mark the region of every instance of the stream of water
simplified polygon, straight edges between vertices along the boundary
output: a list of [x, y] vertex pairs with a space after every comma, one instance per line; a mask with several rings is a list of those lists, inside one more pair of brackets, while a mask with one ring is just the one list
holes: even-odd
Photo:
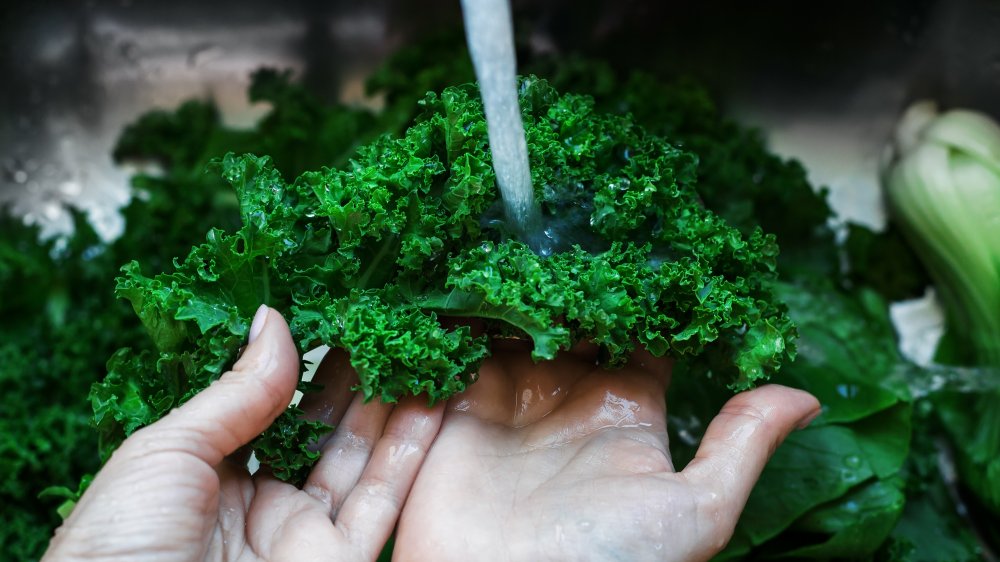
[[512, 228], [525, 242], [534, 247], [542, 237], [539, 233], [541, 220], [539, 207], [534, 198], [525, 135], [518, 101], [516, 67], [511, 14], [508, 0], [461, 0], [468, 47], [481, 93], [488, 129], [488, 136], [494, 169], [504, 203], [506, 218]]

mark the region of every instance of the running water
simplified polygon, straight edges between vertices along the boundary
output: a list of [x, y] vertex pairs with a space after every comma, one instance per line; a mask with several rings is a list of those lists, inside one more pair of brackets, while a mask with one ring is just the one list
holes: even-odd
[[482, 96], [494, 169], [504, 203], [507, 221], [526, 243], [534, 247], [541, 238], [539, 234], [541, 220], [539, 207], [534, 199], [524, 129], [518, 102], [516, 68], [511, 15], [508, 0], [462, 0], [463, 13], [467, 42]]

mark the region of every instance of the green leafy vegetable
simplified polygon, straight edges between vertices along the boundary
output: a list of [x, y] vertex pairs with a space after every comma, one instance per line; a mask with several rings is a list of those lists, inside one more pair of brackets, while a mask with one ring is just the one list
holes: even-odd
[[913, 249], [908, 245], [899, 229], [890, 224], [883, 232], [876, 232], [856, 224], [848, 224], [844, 249], [850, 268], [846, 275], [851, 285], [870, 287], [890, 301], [898, 301], [921, 297], [931, 283], [927, 273]]
[[980, 363], [1000, 366], [1000, 222], [996, 219], [1000, 211], [1000, 127], [986, 115], [963, 110], [953, 110], [937, 116], [933, 107], [918, 103], [907, 112], [899, 126], [897, 161], [887, 170], [886, 189], [893, 214], [927, 264], [952, 318], [952, 327], [971, 344]]
[[[830, 285], [810, 287], [782, 284], [778, 289], [799, 329], [799, 357], [785, 367], [772, 381], [807, 390], [820, 399], [824, 412], [807, 429], [791, 435], [775, 453], [750, 498], [732, 541], [718, 559], [737, 559], [752, 553], [755, 557], [858, 558], [873, 552], [887, 539], [904, 507], [902, 468], [909, 449], [911, 405], [906, 385], [894, 375], [902, 361], [895, 349], [892, 331], [883, 304], [872, 292], [846, 296]], [[681, 467], [693, 454], [705, 425], [727, 398], [724, 393], [696, 387], [686, 378], [676, 378], [670, 395], [671, 424], [678, 433], [671, 441], [675, 460]], [[706, 395], [705, 399], [690, 401], [691, 396]]]
[[71, 239], [39, 241], [39, 228], [27, 226], [5, 208], [0, 208], [0, 316], [0, 389], [6, 401], [0, 411], [0, 520], [0, 543], [6, 556], [23, 561], [39, 557], [59, 519], [55, 511], [58, 502], [37, 497], [42, 490], [54, 484], [76, 485], [84, 473], [96, 470], [100, 464], [95, 451], [96, 444], [85, 399], [89, 386], [103, 375], [103, 362], [122, 338], [141, 336], [141, 329], [121, 303], [115, 303], [109, 287], [115, 266], [82, 212], [71, 212], [77, 234]]
[[[239, 207], [229, 185], [217, 174], [205, 174], [206, 163], [229, 150], [268, 151], [293, 176], [307, 169], [344, 161], [358, 143], [383, 131], [371, 112], [321, 103], [282, 73], [262, 70], [253, 77], [252, 98], [272, 104], [272, 110], [255, 129], [237, 130], [225, 127], [214, 104], [200, 101], [187, 102], [173, 112], [151, 111], [125, 130], [114, 153], [117, 160], [155, 161], [161, 171], [137, 174], [133, 179], [133, 200], [121, 211], [126, 222], [123, 234], [112, 242], [101, 241], [82, 211], [70, 209], [75, 227], [72, 235], [41, 241], [38, 227], [26, 226], [5, 207], [0, 208], [0, 361], [0, 386], [6, 402], [0, 413], [0, 544], [5, 557], [22, 561], [39, 558], [60, 519], [86, 486], [87, 477], [101, 466], [90, 403], [86, 398], [92, 385], [108, 375], [105, 386], [92, 397], [98, 423], [107, 440], [119, 439], [126, 421], [145, 424], [164, 412], [180, 385], [158, 396], [150, 380], [162, 384], [159, 368], [169, 378], [186, 357], [179, 356], [145, 372], [143, 377], [134, 376], [151, 358], [152, 344], [128, 303], [114, 298], [114, 280], [122, 264], [138, 257], [146, 270], [159, 271], [169, 267], [174, 257], [182, 255], [213, 226], [232, 230], [240, 223]], [[133, 370], [125, 380], [120, 369], [128, 363]], [[122, 345], [133, 349], [126, 355], [114, 355]]]
[[[925, 102], [913, 105], [904, 116], [897, 129], [896, 158], [887, 171], [885, 186], [893, 215], [925, 263], [946, 308], [951, 342], [962, 348], [974, 364], [1000, 367], [1000, 192], [1000, 126], [986, 115], [966, 110], [952, 110], [939, 114], [933, 105]], [[1000, 413], [996, 392], [975, 395], [948, 393], [938, 400], [940, 419], [958, 447], [958, 466], [965, 481], [994, 513], [1000, 514]]]
[[[486, 336], [473, 337], [468, 327], [441, 323], [443, 318], [484, 318], [495, 329], [532, 338], [536, 360], [550, 359], [582, 339], [600, 344], [610, 368], [621, 364], [638, 344], [657, 354], [689, 358], [739, 390], [771, 374], [792, 351], [793, 327], [770, 289], [777, 249], [772, 238], [752, 229], [744, 235], [701, 205], [695, 190], [696, 158], [637, 127], [629, 117], [596, 113], [589, 97], [557, 94], [546, 82], [530, 77], [521, 83], [520, 96], [536, 192], [546, 217], [552, 255], [538, 255], [509, 236], [501, 221], [479, 92], [472, 86], [453, 87], [424, 97], [422, 113], [401, 137], [384, 136], [360, 148], [345, 166], [306, 172], [288, 182], [267, 157], [227, 155], [214, 166], [236, 191], [243, 226], [235, 231], [214, 230], [170, 271], [147, 278], [135, 262], [125, 267], [116, 292], [130, 301], [157, 346], [158, 356], [119, 351], [110, 378], [93, 390], [106, 454], [125, 436], [185, 400], [223, 372], [245, 338], [250, 317], [262, 301], [285, 312], [301, 351], [322, 344], [347, 350], [365, 396], [392, 402], [407, 394], [425, 394], [430, 401], [446, 399], [473, 382], [478, 364], [488, 353]], [[303, 445], [277, 436], [312, 435], [297, 417], [285, 415], [254, 444], [269, 449], [259, 457], [293, 475], [315, 460]]]

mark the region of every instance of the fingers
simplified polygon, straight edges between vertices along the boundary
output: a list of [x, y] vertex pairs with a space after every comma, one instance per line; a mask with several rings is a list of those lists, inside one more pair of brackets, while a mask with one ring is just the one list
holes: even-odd
[[357, 484], [345, 500], [334, 523], [360, 551], [361, 558], [374, 559], [391, 533], [419, 469], [440, 427], [444, 409], [443, 403], [431, 408], [425, 406], [425, 396], [404, 399], [395, 408], [365, 470]]
[[369, 462], [375, 444], [383, 434], [392, 406], [376, 400], [369, 403], [364, 403], [362, 394], [356, 393], [351, 404], [337, 428], [322, 447], [322, 456], [311, 472], [303, 490], [328, 506], [331, 517], [335, 517], [346, 496], [355, 486]]
[[769, 458], [785, 438], [795, 429], [807, 425], [819, 412], [820, 405], [814, 397], [806, 392], [778, 385], [767, 385], [737, 395], [728, 401], [709, 425], [695, 457], [682, 472], [690, 482], [724, 504], [724, 511], [733, 515], [731, 522], [735, 525], [735, 520], [743, 508], [751, 491]]
[[255, 316], [251, 331], [250, 342], [241, 357], [229, 372], [161, 420], [137, 432], [123, 444], [122, 450], [140, 451], [144, 454], [157, 451], [181, 451], [190, 453], [212, 466], [261, 433], [290, 403], [298, 378], [298, 354], [285, 321], [277, 311], [262, 306]]
[[[444, 406], [424, 407], [425, 397], [405, 398], [396, 406], [374, 402], [365, 404], [359, 394], [351, 404], [304, 487], [306, 495], [264, 473], [256, 479], [257, 496], [246, 525], [254, 550], [273, 560], [325, 559], [335, 553], [350, 552], [349, 559], [375, 560], [396, 524], [406, 498], [429, 448], [440, 427]], [[331, 513], [335, 520], [331, 526]]]

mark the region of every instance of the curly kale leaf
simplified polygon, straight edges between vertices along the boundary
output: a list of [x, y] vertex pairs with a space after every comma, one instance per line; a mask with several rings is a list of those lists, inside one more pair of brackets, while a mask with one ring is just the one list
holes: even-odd
[[[798, 358], [784, 366], [772, 381], [809, 391], [823, 403], [823, 413], [807, 428], [790, 435], [769, 462], [748, 501], [732, 540], [718, 559], [773, 558], [865, 559], [885, 541], [904, 511], [905, 463], [912, 433], [912, 399], [899, 371], [907, 365], [896, 349], [885, 303], [870, 291], [844, 295], [830, 282], [810, 287], [779, 283], [776, 291], [787, 304], [800, 333]], [[721, 389], [697, 383], [676, 368], [669, 402], [672, 456], [679, 467], [693, 457], [704, 429], [729, 396]]]
[[292, 308], [292, 331], [302, 335], [307, 347], [321, 342], [346, 350], [360, 379], [360, 389], [368, 400], [377, 397], [386, 402], [394, 402], [401, 396], [425, 393], [430, 397], [449, 396], [462, 390], [473, 381], [473, 370], [487, 353], [484, 338], [473, 338], [467, 325], [449, 330], [442, 327], [436, 315], [396, 296], [374, 291], [352, 291], [349, 296], [334, 300], [326, 296]]
[[810, 184], [804, 167], [798, 161], [782, 159], [768, 150], [762, 132], [739, 124], [721, 111], [706, 88], [701, 83], [685, 78], [662, 80], [644, 72], [633, 72], [626, 76], [618, 76], [605, 62], [571, 58], [567, 61], [542, 59], [535, 63], [552, 75], [555, 84], [592, 94], [602, 110], [633, 116], [635, 122], [655, 134], [661, 135], [699, 156], [697, 190], [705, 205], [747, 236], [758, 228], [775, 236], [782, 250], [779, 267], [784, 277], [799, 276], [828, 278], [839, 275], [840, 264], [833, 230], [827, 223], [834, 215], [826, 199], [826, 189], [817, 190]]
[[[322, 344], [347, 352], [365, 397], [392, 402], [406, 395], [426, 395], [430, 402], [446, 399], [473, 383], [490, 335], [516, 333], [533, 340], [535, 359], [547, 359], [583, 340], [599, 344], [608, 367], [619, 366], [638, 345], [656, 354], [697, 360], [734, 389], [744, 389], [772, 373], [793, 351], [794, 329], [771, 290], [777, 252], [773, 238], [755, 229], [744, 234], [702, 205], [695, 188], [698, 158], [645, 131], [626, 116], [598, 113], [589, 97], [558, 93], [544, 81], [527, 77], [519, 90], [536, 194], [542, 208], [549, 247], [539, 255], [508, 234], [515, 230], [502, 223], [479, 91], [472, 85], [448, 88], [421, 100], [422, 111], [402, 136], [382, 136], [359, 149], [346, 165], [305, 172], [289, 182], [268, 157], [227, 155], [212, 166], [235, 189], [242, 226], [230, 231], [214, 229], [169, 271], [148, 278], [135, 263], [125, 267], [116, 292], [131, 302], [156, 345], [160, 357], [114, 363], [115, 373], [91, 395], [101, 417], [119, 438], [207, 385], [232, 363], [261, 301], [284, 312], [301, 352]], [[307, 442], [316, 432], [293, 415], [284, 415], [252, 445], [277, 473], [293, 479], [312, 461]], [[488, 320], [486, 334], [476, 338], [461, 319]]]
[[122, 212], [128, 226], [124, 235], [113, 243], [113, 253], [121, 260], [140, 259], [146, 271], [163, 271], [170, 267], [172, 258], [185, 255], [192, 244], [203, 237], [211, 227], [232, 231], [240, 227], [239, 203], [227, 181], [219, 173], [205, 171], [211, 161], [229, 152], [267, 154], [289, 178], [322, 166], [343, 165], [359, 144], [384, 131], [371, 112], [338, 104], [326, 104], [299, 85], [291, 82], [291, 73], [262, 68], [253, 74], [249, 90], [250, 102], [268, 103], [272, 108], [253, 129], [237, 129], [225, 125], [218, 109], [211, 101], [191, 100], [173, 111], [156, 110], [146, 114], [125, 129], [114, 150], [115, 161], [157, 163], [161, 172], [139, 173], [131, 179], [136, 194]]
[[312, 466], [321, 456], [315, 445], [323, 435], [329, 431], [330, 427], [320, 422], [303, 420], [304, 411], [296, 407], [290, 407], [278, 417], [270, 430], [253, 442], [254, 453], [261, 464], [267, 466], [273, 475], [282, 480], [292, 482], [305, 482]]

